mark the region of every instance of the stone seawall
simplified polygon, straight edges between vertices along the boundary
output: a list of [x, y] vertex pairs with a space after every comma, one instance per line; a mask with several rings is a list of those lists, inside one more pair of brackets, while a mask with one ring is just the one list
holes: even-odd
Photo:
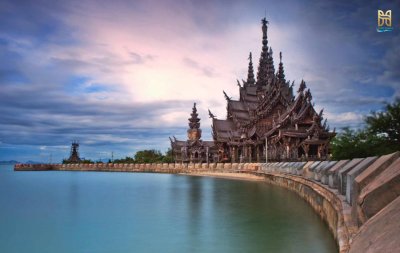
[[353, 225], [348, 214], [350, 209], [348, 205], [338, 196], [330, 190], [316, 183], [298, 176], [288, 175], [287, 174], [283, 175], [278, 173], [272, 173], [270, 174], [265, 174], [265, 180], [269, 183], [283, 187], [295, 192], [309, 203], [315, 211], [328, 225], [329, 229], [333, 235], [339, 247], [339, 252], [348, 252], [350, 239], [355, 230], [356, 230]]
[[[295, 192], [308, 202], [313, 208], [328, 225], [338, 244], [340, 252], [362, 253], [367, 247], [370, 252], [378, 252], [391, 251], [400, 248], [400, 213], [395, 211], [400, 209], [400, 151], [386, 156], [338, 161], [328, 161], [265, 163], [234, 163], [184, 164], [159, 164], [45, 164], [34, 165], [26, 164], [18, 164], [14, 166], [15, 171], [93, 171], [116, 172], [137, 172], [183, 174], [202, 176], [214, 176], [241, 179], [260, 180], [286, 188]], [[390, 217], [390, 223], [386, 222]]]

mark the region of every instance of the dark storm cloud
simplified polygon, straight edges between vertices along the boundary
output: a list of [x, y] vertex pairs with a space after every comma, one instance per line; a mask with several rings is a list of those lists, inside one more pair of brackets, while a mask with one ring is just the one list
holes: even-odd
[[[47, 92], [44, 90], [17, 88], [5, 86], [0, 95], [2, 106], [0, 111], [2, 115], [0, 122], [1, 134], [8, 130], [14, 131], [17, 126], [20, 130], [46, 132], [57, 134], [69, 133], [70, 134], [119, 134], [127, 136], [132, 132], [131, 128], [142, 128], [147, 126], [147, 129], [159, 127], [164, 123], [158, 120], [159, 116], [172, 111], [182, 110], [185, 106], [185, 102], [181, 101], [169, 101], [149, 103], [130, 103], [114, 101], [92, 100], [86, 100], [84, 95], [73, 97], [60, 94], [56, 95], [52, 92]], [[16, 140], [14, 136], [3, 135], [1, 138], [3, 142], [12, 143]]]
[[[15, 155], [13, 149], [22, 153], [44, 154], [53, 148], [53, 152], [68, 153], [68, 145], [72, 139], [80, 139], [87, 158], [97, 158], [112, 150], [122, 155], [141, 148], [165, 149], [168, 145], [168, 136], [176, 135], [180, 138], [185, 138], [186, 122], [170, 122], [163, 117], [169, 113], [190, 111], [193, 97], [171, 100], [140, 102], [127, 99], [125, 88], [118, 84], [117, 78], [99, 83], [96, 77], [104, 73], [115, 73], [133, 69], [131, 73], [136, 74], [136, 68], [160, 59], [151, 52], [122, 46], [118, 53], [107, 51], [108, 45], [94, 37], [89, 38], [77, 33], [79, 26], [85, 27], [88, 23], [67, 23], [77, 16], [85, 16], [89, 20], [114, 22], [124, 26], [146, 27], [145, 31], [158, 27], [158, 32], [151, 35], [163, 44], [174, 44], [176, 38], [183, 38], [196, 49], [211, 55], [218, 46], [209, 42], [217, 36], [230, 34], [242, 28], [241, 38], [253, 38], [251, 27], [263, 17], [265, 9], [270, 22], [269, 42], [274, 48], [276, 65], [278, 52], [283, 51], [286, 76], [299, 84], [303, 77], [311, 89], [317, 110], [324, 107], [331, 127], [359, 126], [363, 116], [371, 110], [378, 110], [385, 103], [400, 95], [400, 14], [400, 1], [297, 1], [291, 0], [263, 1], [114, 1], [52, 1], [0, 1], [0, 145], [2, 157]], [[220, 76], [219, 66], [214, 66], [188, 54], [178, 57], [180, 63], [202, 75], [215, 78]], [[376, 33], [376, 9], [392, 9], [395, 29], [392, 33]], [[210, 103], [203, 108], [225, 107], [222, 95], [219, 101], [209, 98]], [[90, 49], [95, 45], [103, 49], [86, 54], [85, 49]], [[237, 41], [224, 40], [222, 44], [240, 46]], [[233, 63], [227, 54], [226, 64], [242, 66], [243, 62]], [[257, 52], [252, 49], [254, 56], [258, 56], [261, 45], [257, 40]], [[203, 123], [203, 132], [209, 132], [209, 127]], [[199, 41], [199, 33], [209, 39]], [[220, 94], [221, 89], [215, 89], [216, 93]]]

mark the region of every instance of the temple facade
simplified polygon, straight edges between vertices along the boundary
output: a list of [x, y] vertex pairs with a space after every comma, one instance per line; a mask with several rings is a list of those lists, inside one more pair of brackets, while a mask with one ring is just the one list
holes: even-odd
[[[209, 111], [209, 115], [212, 119], [212, 130], [213, 142], [199, 142], [196, 147], [208, 147], [205, 160], [199, 152], [196, 159], [217, 162], [249, 162], [276, 161], [323, 160], [329, 158], [329, 144], [336, 131], [330, 132], [326, 122], [323, 117], [323, 110], [316, 112], [313, 105], [311, 91], [307, 88], [306, 83], [302, 80], [296, 93], [293, 90], [294, 82], [286, 81], [281, 52], [278, 70], [275, 71], [272, 48], [268, 46], [268, 21], [264, 18], [262, 22], [262, 47], [257, 74], [255, 79], [251, 52], [249, 58], [247, 79], [237, 83], [238, 87], [239, 99], [235, 100], [230, 97], [223, 91], [227, 104], [227, 118], [219, 119]], [[189, 138], [189, 130], [199, 128], [192, 128], [189, 122], [188, 139], [185, 145], [176, 140], [170, 140], [178, 161], [195, 161], [191, 158], [183, 159], [183, 154], [193, 157], [193, 150], [188, 147], [190, 143], [196, 143], [196, 138]], [[197, 112], [195, 119], [192, 112], [191, 122], [197, 120]], [[204, 148], [200, 149], [204, 152]]]
[[188, 119], [189, 123], [188, 122], [189, 127], [187, 131], [187, 140], [183, 141], [177, 140], [174, 136], [172, 140], [170, 137], [172, 151], [174, 156], [175, 162], [212, 162], [218, 160], [218, 158], [214, 156], [216, 155], [214, 141], [205, 141], [201, 140], [201, 134], [202, 132], [200, 128], [200, 120], [197, 112], [196, 103], [194, 103], [192, 110], [191, 117]]

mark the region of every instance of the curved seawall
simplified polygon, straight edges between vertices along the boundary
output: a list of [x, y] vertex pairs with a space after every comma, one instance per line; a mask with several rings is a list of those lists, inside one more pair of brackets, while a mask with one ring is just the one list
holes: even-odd
[[[235, 163], [192, 164], [44, 164], [38, 165], [18, 164], [13, 168], [17, 171], [24, 171], [31, 170], [36, 171], [49, 170], [129, 172], [178, 173], [200, 176], [211, 176], [252, 180], [263, 180], [269, 183], [283, 187], [293, 191], [306, 200], [327, 224], [337, 242], [340, 252], [350, 252], [354, 253], [363, 252], [381, 252], [400, 248], [399, 232], [400, 226], [400, 197], [400, 151], [392, 154], [380, 157], [373, 157], [340, 161], [269, 163], [247, 163], [243, 164]], [[389, 218], [391, 223], [386, 222]]]
[[349, 248], [349, 241], [351, 234], [351, 222], [345, 218], [345, 214], [349, 208], [338, 196], [327, 189], [313, 182], [297, 176], [282, 174], [265, 174], [265, 180], [269, 183], [283, 187], [295, 192], [309, 203], [322, 219], [328, 224], [329, 228], [337, 242], [340, 252], [347, 252]]

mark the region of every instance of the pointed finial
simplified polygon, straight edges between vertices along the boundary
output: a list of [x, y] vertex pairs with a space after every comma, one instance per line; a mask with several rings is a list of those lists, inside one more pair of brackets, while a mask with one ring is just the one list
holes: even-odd
[[285, 77], [283, 65], [282, 60], [282, 52], [280, 52], [280, 61], [279, 66], [278, 75], [277, 75], [279, 80], [285, 82]]
[[217, 118], [216, 117], [210, 110], [211, 109], [208, 109], [209, 117], [213, 119]]
[[262, 48], [261, 55], [260, 55], [258, 68], [257, 75], [257, 86], [263, 86], [267, 85], [268, 77], [268, 67], [269, 55], [268, 51], [269, 47], [268, 46], [268, 35], [267, 37], [268, 25], [267, 27], [268, 22], [265, 16], [262, 20]]
[[240, 89], [241, 87], [241, 85], [238, 79], [237, 80], [237, 84], [239, 87]]
[[306, 85], [304, 81], [305, 80], [302, 80], [299, 87], [298, 91], [299, 93], [304, 91], [306, 89]]
[[269, 25], [269, 20], [268, 22], [265, 16], [262, 20], [262, 24], [263, 26], [267, 26], [268, 23]]
[[274, 77], [275, 71], [273, 59], [273, 52], [272, 47], [269, 47], [269, 50], [267, 62], [267, 75], [268, 79], [270, 79]]
[[323, 107], [320, 111], [319, 115], [318, 115], [321, 120], [322, 118], [324, 109]]
[[226, 100], [229, 101], [232, 99], [227, 95], [225, 91], [223, 91], [223, 93], [225, 97]]
[[326, 129], [327, 127], [327, 119], [325, 119], [323, 124], [323, 128]]
[[247, 84], [247, 85], [251, 85], [251, 86], [255, 84], [254, 71], [252, 61], [252, 54], [250, 51], [249, 56], [248, 61], [249, 59], [248, 71]]

